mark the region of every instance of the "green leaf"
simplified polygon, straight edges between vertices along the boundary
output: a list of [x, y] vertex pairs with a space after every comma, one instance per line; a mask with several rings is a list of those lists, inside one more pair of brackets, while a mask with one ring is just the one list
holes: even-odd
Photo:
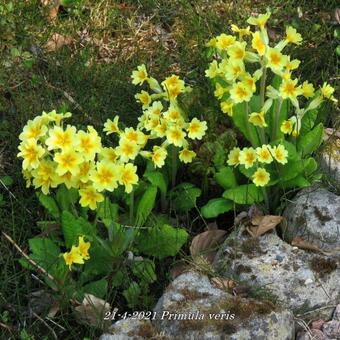
[[316, 161], [313, 157], [311, 157], [306, 160], [304, 160], [304, 175], [306, 176], [310, 176], [312, 174], [317, 170], [318, 166], [318, 165]]
[[261, 188], [255, 186], [255, 184], [249, 184], [247, 185], [241, 185], [235, 188], [234, 188], [227, 190], [223, 193], [223, 197], [227, 199], [231, 200], [238, 204], [250, 204], [262, 202], [264, 198], [262, 193]]
[[301, 175], [287, 181], [285, 181], [281, 183], [283, 187], [287, 189], [294, 188], [301, 188], [308, 187], [311, 185], [310, 182]]
[[141, 294], [141, 289], [139, 285], [135, 282], [132, 282], [128, 288], [129, 289], [127, 289], [123, 291], [123, 295], [125, 298], [127, 302], [128, 307], [133, 308], [135, 308], [139, 303], [139, 298]]
[[171, 202], [172, 200], [172, 205], [175, 210], [180, 213], [185, 213], [189, 211], [196, 206], [196, 202], [197, 198], [201, 196], [201, 189], [197, 188], [193, 184], [184, 182], [172, 189], [170, 196]]
[[233, 209], [234, 205], [235, 204], [231, 201], [223, 198], [216, 198], [208, 201], [208, 203], [201, 208], [201, 212], [204, 218], [214, 218], [220, 215]]
[[83, 287], [83, 292], [86, 293], [91, 294], [99, 298], [103, 298], [106, 296], [107, 292], [108, 284], [107, 280], [103, 279], [97, 281], [95, 281], [88, 284]]
[[167, 189], [167, 183], [166, 181], [163, 173], [157, 171], [154, 171], [150, 172], [146, 172], [144, 175], [144, 177], [148, 179], [149, 182], [155, 186], [157, 186], [162, 194], [165, 195], [166, 195]]
[[315, 151], [320, 145], [322, 141], [323, 133], [324, 129], [322, 123], [319, 123], [314, 129], [302, 136], [298, 139], [297, 148], [302, 154], [303, 155], [308, 155]]
[[225, 189], [227, 189], [232, 188], [237, 186], [237, 183], [236, 178], [234, 174], [233, 168], [229, 167], [222, 167], [215, 175], [215, 179], [217, 183]]
[[78, 190], [74, 188], [68, 189], [67, 190], [66, 186], [62, 185], [57, 189], [56, 198], [56, 199], [61, 210], [62, 211], [66, 210], [72, 212], [72, 206], [76, 204], [79, 198]]
[[29, 248], [32, 253], [30, 256], [35, 262], [46, 270], [50, 271], [51, 267], [57, 263], [60, 255], [60, 250], [58, 246], [54, 242], [47, 238], [36, 237], [29, 240]]
[[0, 207], [4, 205], [4, 198], [3, 194], [0, 193]]
[[249, 123], [248, 125], [248, 116], [246, 107], [247, 107], [246, 103], [243, 102], [234, 106], [233, 110], [233, 114], [232, 118], [234, 123], [240, 130], [247, 139], [247, 140], [251, 142], [253, 141], [255, 145], [259, 145], [260, 143], [255, 126]]
[[82, 217], [78, 218], [74, 217], [71, 213], [67, 211], [63, 211], [62, 216], [62, 229], [65, 241], [66, 248], [70, 248], [74, 245], [78, 244], [78, 236], [86, 236], [91, 238], [94, 234], [94, 226], [84, 219]]
[[137, 207], [136, 216], [136, 220], [135, 222], [137, 226], [141, 226], [144, 224], [155, 205], [155, 202], [157, 194], [157, 187], [154, 185], [150, 185], [146, 190], [140, 200]]
[[100, 245], [92, 245], [89, 250], [90, 258], [89, 260], [85, 261], [84, 268], [82, 275], [82, 281], [85, 282], [87, 278], [91, 278], [98, 275], [106, 275], [112, 272], [113, 264], [113, 257]]
[[5, 186], [9, 187], [13, 184], [13, 180], [11, 176], [2, 176], [1, 179], [2, 184], [7, 185]]
[[155, 227], [142, 231], [137, 240], [137, 248], [143, 253], [147, 255], [154, 256], [160, 259], [170, 256], [175, 256], [183, 245], [187, 242], [188, 234], [184, 229], [176, 228], [166, 224], [164, 225]]
[[97, 215], [107, 227], [112, 223], [118, 221], [118, 217], [119, 205], [115, 203], [112, 203], [109, 198], [106, 197], [103, 202], [100, 202], [97, 207]]
[[305, 113], [301, 120], [301, 123], [300, 136], [302, 136], [309, 132], [314, 126], [318, 113], [319, 112], [315, 109], [316, 110], [310, 110]]
[[136, 261], [133, 263], [132, 270], [135, 276], [137, 277], [144, 282], [149, 284], [155, 281], [156, 281], [157, 277], [155, 271], [155, 266], [154, 262], [148, 259], [144, 259], [143, 261]]
[[60, 218], [60, 214], [58, 206], [56, 202], [53, 197], [45, 195], [44, 194], [39, 192], [37, 194], [39, 201], [50, 214], [52, 216], [56, 219]]

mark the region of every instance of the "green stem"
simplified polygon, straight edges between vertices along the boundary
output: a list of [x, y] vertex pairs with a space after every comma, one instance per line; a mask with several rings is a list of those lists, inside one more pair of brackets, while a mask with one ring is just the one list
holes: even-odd
[[262, 145], [265, 144], [266, 144], [266, 142], [265, 133], [263, 128], [258, 127], [257, 129], [260, 139]]
[[266, 82], [267, 71], [266, 67], [263, 67], [263, 74], [261, 79], [260, 88], [260, 105], [261, 107], [260, 109], [261, 111], [264, 105], [265, 94]]
[[130, 225], [133, 226], [134, 220], [134, 190], [130, 193], [130, 197], [129, 212], [129, 217]]
[[249, 117], [249, 106], [247, 101], [246, 104], [246, 128], [248, 136], [252, 146], [254, 147], [256, 146], [253, 140], [250, 126]]
[[177, 167], [177, 154], [175, 146], [172, 146], [172, 188], [174, 188], [176, 183]]
[[282, 106], [282, 103], [283, 101], [281, 97], [279, 100], [279, 103], [277, 111], [276, 110], [273, 124], [272, 138], [272, 141], [276, 140], [277, 136], [278, 123], [279, 123], [280, 114]]
[[262, 187], [262, 190], [264, 198], [267, 211], [268, 214], [270, 214], [270, 204], [268, 195], [267, 190], [266, 188]]

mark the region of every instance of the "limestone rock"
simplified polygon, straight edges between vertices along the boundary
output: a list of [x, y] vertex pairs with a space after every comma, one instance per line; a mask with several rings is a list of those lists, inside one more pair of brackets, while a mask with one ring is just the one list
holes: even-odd
[[[292, 246], [281, 240], [275, 233], [267, 233], [255, 239], [249, 237], [244, 230], [240, 229], [229, 236], [217, 254], [214, 263], [215, 268], [222, 276], [242, 281], [251, 286], [264, 288], [273, 295], [287, 308], [302, 316], [308, 311], [331, 305], [340, 300], [339, 280], [340, 276], [339, 260], [318, 254], [309, 253]], [[335, 307], [323, 310], [322, 317], [330, 318]]]
[[287, 228], [283, 228], [284, 238], [289, 242], [296, 237], [300, 237], [307, 241], [312, 243], [326, 251], [332, 251], [337, 250], [340, 254], [340, 197], [330, 192], [323, 188], [318, 188], [314, 187], [302, 190], [296, 197], [293, 202], [289, 204], [285, 210], [284, 215], [287, 220]]
[[267, 302], [262, 302], [233, 296], [226, 292], [212, 286], [207, 276], [194, 272], [187, 272], [176, 278], [166, 290], [154, 309], [157, 313], [157, 318], [153, 323], [158, 332], [167, 336], [172, 339], [215, 339], [228, 339], [232, 340], [241, 339], [294, 339], [294, 324], [292, 312], [274, 306]]

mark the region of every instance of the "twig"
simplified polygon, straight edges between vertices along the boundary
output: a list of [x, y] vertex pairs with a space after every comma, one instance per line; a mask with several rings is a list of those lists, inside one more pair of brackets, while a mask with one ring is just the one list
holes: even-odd
[[51, 332], [56, 340], [58, 340], [58, 338], [55, 332], [48, 324], [45, 320], [44, 320], [38, 315], [34, 312], [33, 311], [33, 315], [45, 325]]
[[0, 327], [1, 327], [7, 330], [13, 335], [13, 332], [11, 327], [1, 322], [0, 323]]
[[338, 305], [327, 305], [329, 306], [325, 306], [311, 310], [301, 314], [296, 315], [298, 316], [302, 316], [310, 314], [315, 312], [318, 311], [326, 309], [334, 308]]
[[32, 265], [38, 269], [41, 273], [45, 275], [51, 280], [55, 282], [56, 281], [54, 277], [50, 274], [43, 268], [39, 265], [27, 255], [13, 239], [3, 231], [1, 231], [2, 235], [10, 242], [25, 259]]
[[64, 331], [66, 331], [66, 329], [62, 326], [57, 323], [47, 316], [45, 317], [46, 319], [47, 320], [54, 324]]

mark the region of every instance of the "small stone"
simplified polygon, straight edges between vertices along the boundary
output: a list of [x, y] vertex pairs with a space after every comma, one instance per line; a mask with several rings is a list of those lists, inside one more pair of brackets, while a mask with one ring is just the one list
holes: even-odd
[[284, 259], [282, 256], [278, 255], [276, 255], [276, 259], [278, 262], [282, 262]]
[[312, 329], [316, 329], [321, 330], [323, 325], [324, 325], [325, 321], [321, 319], [317, 320], [316, 320], [311, 323], [311, 327]]
[[340, 304], [338, 304], [334, 312], [333, 316], [333, 320], [335, 320], [340, 321]]
[[304, 332], [303, 334], [299, 334], [296, 339], [299, 340], [329, 340], [323, 333], [321, 330], [315, 329], [313, 329], [309, 332], [311, 333]]
[[305, 285], [308, 285], [313, 283], [315, 281], [310, 278], [309, 278], [305, 281]]
[[340, 321], [336, 320], [332, 320], [328, 322], [327, 322], [324, 324], [322, 329], [324, 334], [330, 338], [331, 339], [340, 339]]

